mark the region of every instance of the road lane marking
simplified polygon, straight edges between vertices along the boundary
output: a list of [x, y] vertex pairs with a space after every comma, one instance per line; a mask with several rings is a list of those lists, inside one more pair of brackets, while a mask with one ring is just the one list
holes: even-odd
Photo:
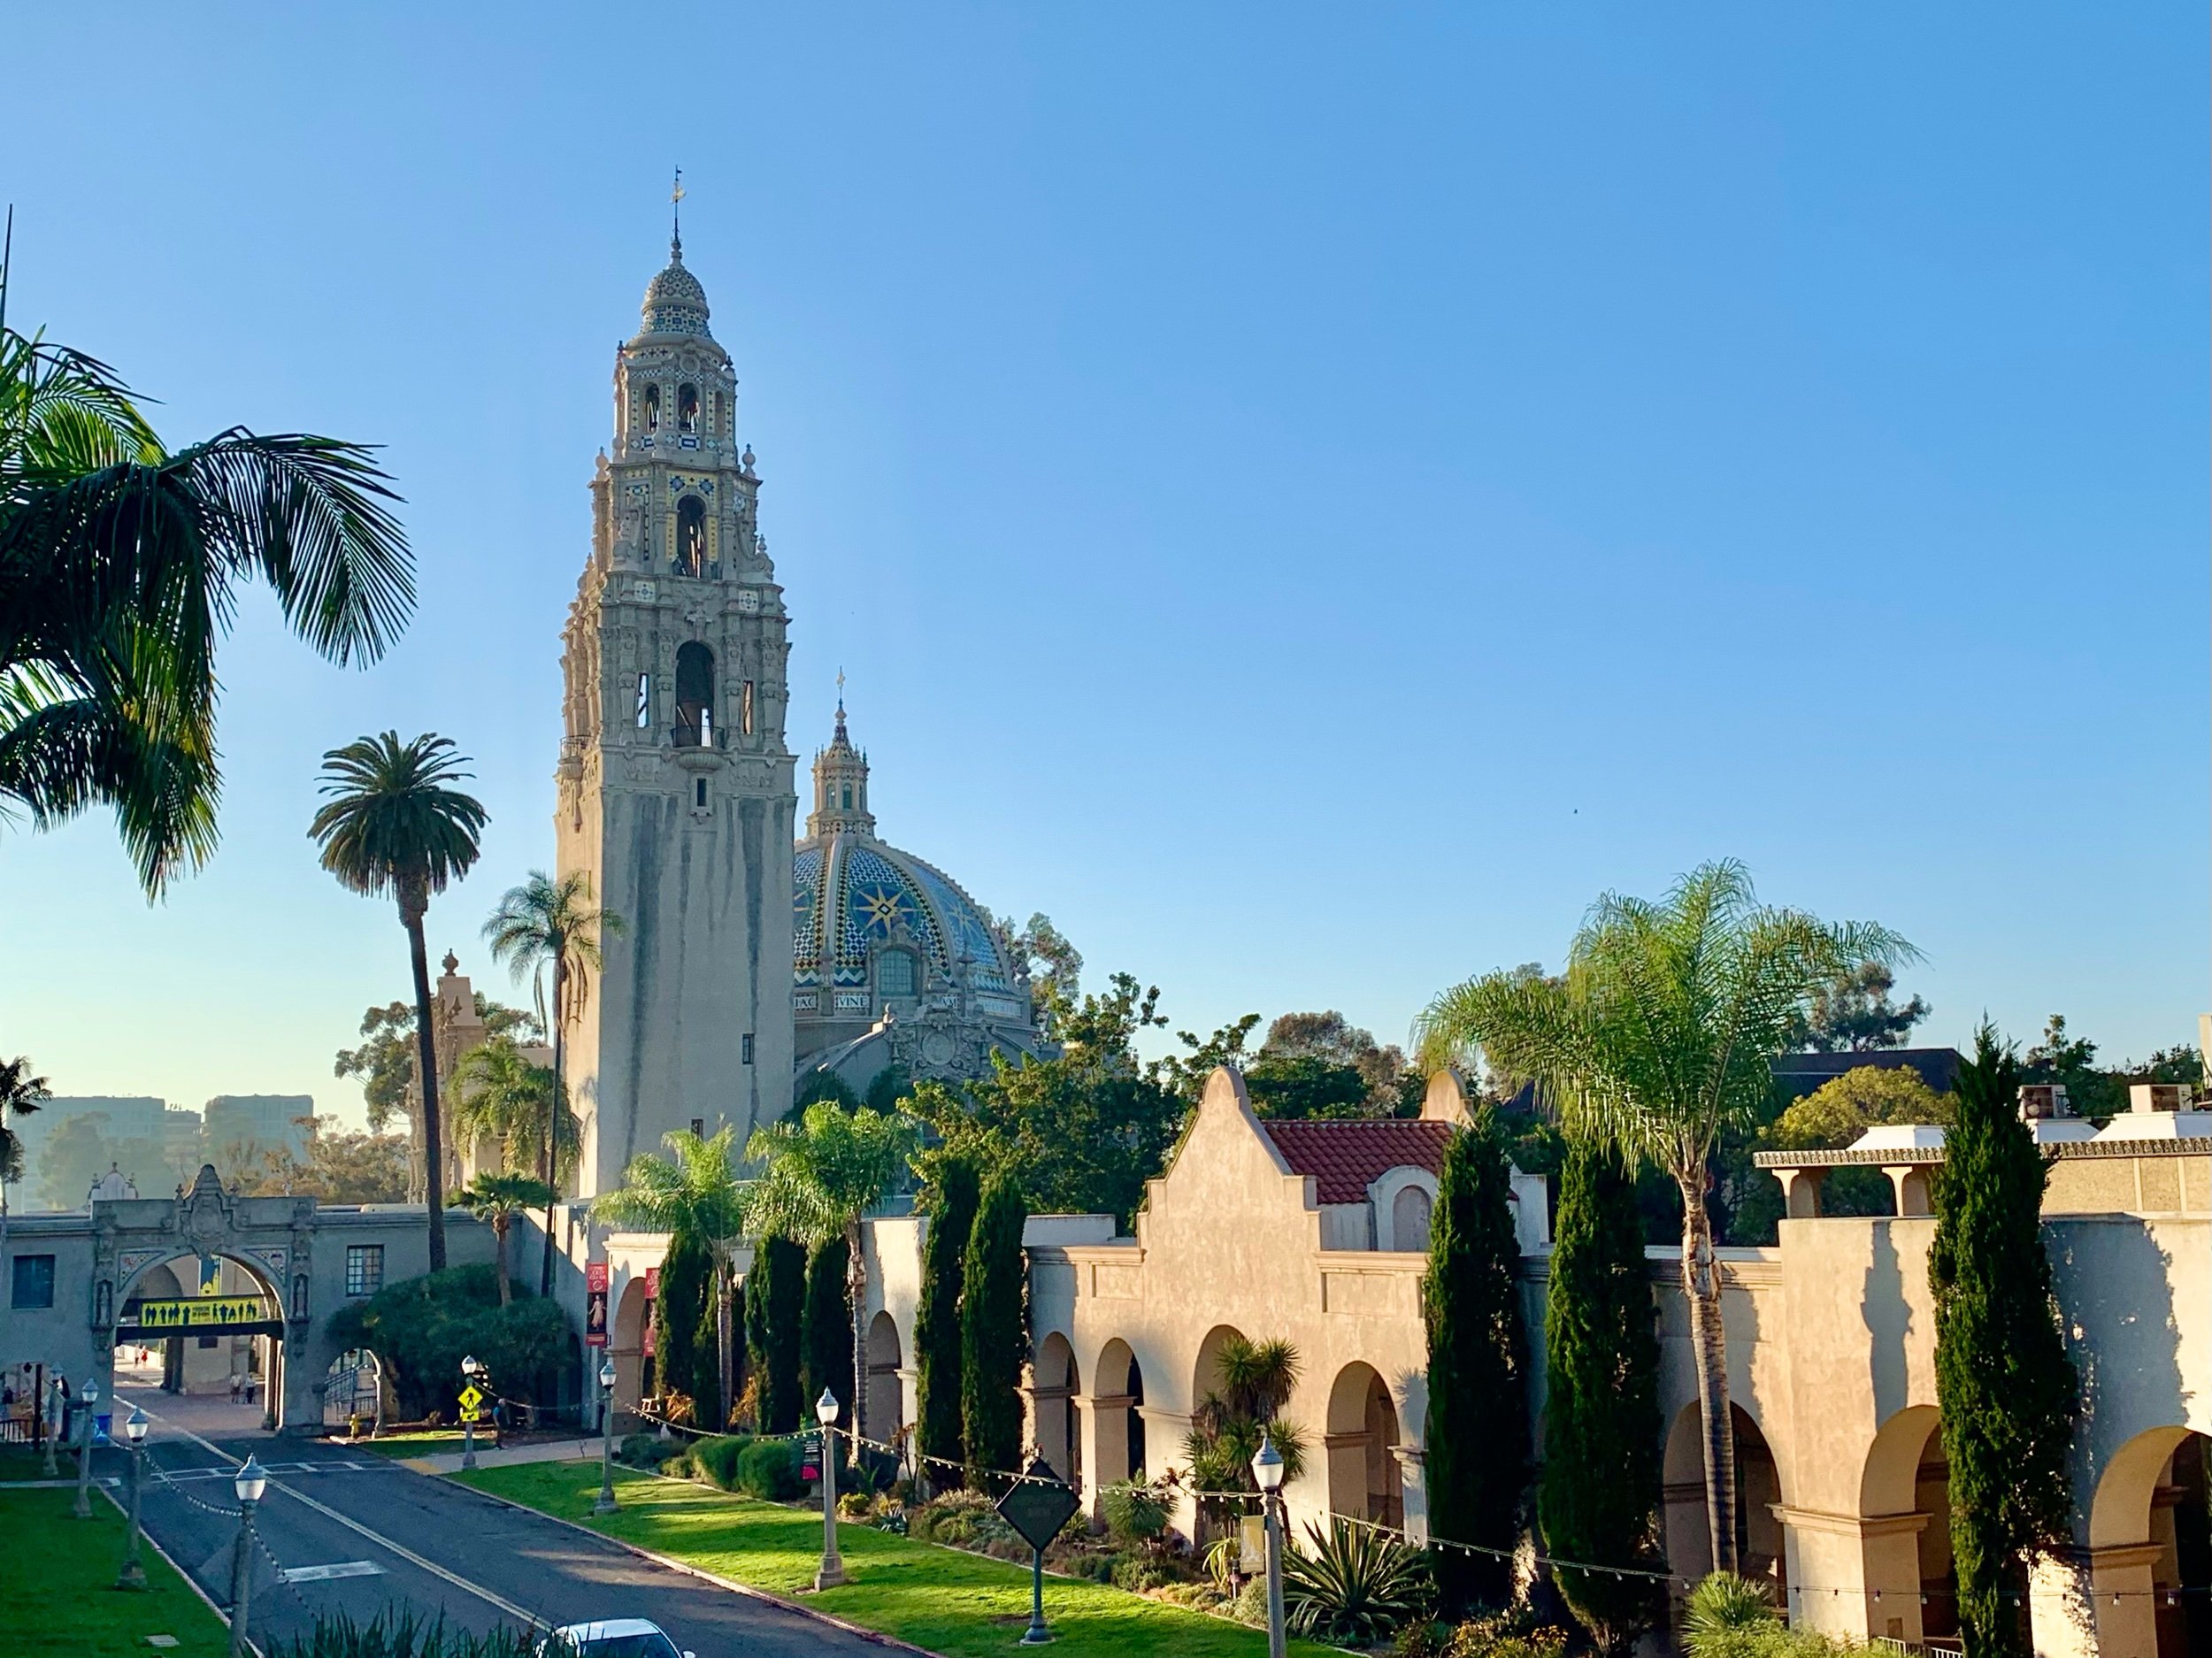
[[333, 1579], [358, 1577], [385, 1574], [385, 1569], [369, 1561], [355, 1561], [325, 1565], [282, 1569], [279, 1574], [280, 1580], [288, 1584], [329, 1581]]
[[[544, 1626], [545, 1620], [488, 1589], [467, 1579], [386, 1537], [357, 1520], [273, 1478], [268, 1483], [273, 1488], [377, 1544], [438, 1578], [474, 1595], [533, 1629]], [[234, 1468], [242, 1465], [237, 1458], [179, 1424], [169, 1423], [171, 1429]], [[147, 1414], [160, 1422], [166, 1419], [150, 1409]]]

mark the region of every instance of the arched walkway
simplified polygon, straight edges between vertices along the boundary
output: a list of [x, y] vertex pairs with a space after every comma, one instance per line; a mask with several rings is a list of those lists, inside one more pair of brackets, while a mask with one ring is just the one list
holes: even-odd
[[[1772, 1510], [1785, 1501], [1775, 1459], [1754, 1417], [1732, 1401], [1736, 1473], [1737, 1546], [1742, 1574], [1765, 1579], [1775, 1585], [1778, 1604], [1787, 1605], [1782, 1524]], [[1677, 1576], [1700, 1579], [1712, 1569], [1706, 1500], [1700, 1409], [1694, 1400], [1678, 1413], [1668, 1435], [1663, 1465], [1665, 1542], [1669, 1566]]]
[[863, 1432], [868, 1438], [890, 1444], [903, 1425], [901, 1341], [895, 1321], [888, 1310], [879, 1310], [872, 1320], [867, 1333], [865, 1353], [867, 1372], [865, 1384]]
[[618, 1409], [636, 1413], [649, 1387], [649, 1362], [642, 1351], [650, 1304], [642, 1276], [631, 1278], [623, 1288], [615, 1310], [610, 1351], [616, 1366], [615, 1405]]
[[1129, 1344], [1117, 1337], [1107, 1343], [1094, 1367], [1094, 1391], [1090, 1398], [1096, 1481], [1110, 1482], [1134, 1477], [1146, 1470], [1145, 1429], [1141, 1411], [1144, 1400], [1144, 1378]]
[[1232, 1326], [1224, 1324], [1212, 1327], [1201, 1343], [1194, 1367], [1191, 1402], [1194, 1411], [1210, 1395], [1217, 1395], [1222, 1390], [1220, 1351], [1230, 1340], [1243, 1340], [1242, 1333]]
[[1033, 1370], [1033, 1396], [1037, 1447], [1064, 1480], [1075, 1484], [1081, 1480], [1080, 1412], [1075, 1399], [1080, 1384], [1072, 1347], [1064, 1336], [1056, 1331], [1048, 1334], [1038, 1353]]
[[[230, 1396], [261, 1406], [264, 1428], [284, 1427], [284, 1306], [281, 1290], [256, 1263], [223, 1250], [204, 1255], [178, 1250], [142, 1263], [118, 1285], [115, 1343], [118, 1347], [159, 1349], [163, 1354], [162, 1388], [176, 1393]], [[160, 1304], [207, 1300], [245, 1304], [241, 1314], [213, 1328], [165, 1332], [159, 1328]]]
[[1957, 1631], [1955, 1573], [1950, 1541], [1948, 1474], [1935, 1406], [1909, 1406], [1893, 1414], [1877, 1432], [1862, 1471], [1859, 1508], [1865, 1600], [1863, 1633], [1908, 1642], [1954, 1637]]
[[2212, 1598], [2201, 1587], [2212, 1581], [2212, 1438], [2173, 1425], [2149, 1430], [2127, 1441], [2110, 1457], [2096, 1484], [2089, 1515], [2090, 1595], [2100, 1650], [2142, 1658], [2201, 1658], [2212, 1650]]
[[1401, 1439], [1397, 1412], [1387, 1386], [1376, 1370], [1361, 1361], [1344, 1366], [1331, 1386], [1325, 1440], [1329, 1508], [1333, 1513], [1395, 1527], [1403, 1524], [1402, 1475], [1394, 1450]]

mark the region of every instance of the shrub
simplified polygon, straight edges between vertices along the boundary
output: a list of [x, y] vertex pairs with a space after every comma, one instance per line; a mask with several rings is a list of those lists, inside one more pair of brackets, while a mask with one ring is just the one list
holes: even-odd
[[388, 1608], [366, 1623], [358, 1623], [347, 1613], [318, 1614], [311, 1633], [295, 1637], [288, 1646], [268, 1647], [269, 1658], [531, 1658], [537, 1639], [533, 1631], [502, 1626], [479, 1637], [465, 1630], [447, 1628], [442, 1616], [425, 1623], [412, 1610]]
[[626, 1436], [616, 1450], [615, 1459], [631, 1466], [649, 1469], [661, 1469], [686, 1455], [685, 1448], [674, 1439], [663, 1440], [656, 1434], [640, 1432]]
[[990, 1499], [979, 1493], [960, 1489], [934, 1499], [911, 1512], [909, 1534], [918, 1539], [969, 1547], [979, 1540], [979, 1533], [994, 1523], [1011, 1536], [1010, 1530], [996, 1514]]
[[502, 1308], [495, 1268], [480, 1264], [450, 1268], [388, 1286], [365, 1301], [348, 1305], [332, 1315], [330, 1329], [348, 1347], [370, 1347], [383, 1360], [403, 1418], [420, 1420], [448, 1409], [461, 1381], [459, 1361], [472, 1353], [488, 1365], [497, 1393], [510, 1399], [541, 1401], [549, 1397], [572, 1339], [567, 1317], [552, 1300], [521, 1294]]
[[1021, 1237], [1027, 1212], [1018, 1185], [1003, 1175], [995, 1178], [984, 1194], [965, 1253], [961, 1301], [963, 1432], [967, 1478], [972, 1484], [1021, 1468], [1022, 1413], [1020, 1378], [1030, 1345], [1023, 1316], [1026, 1271]]
[[1110, 1536], [1122, 1544], [1149, 1544], [1166, 1534], [1172, 1513], [1164, 1485], [1132, 1480], [1108, 1483], [1100, 1492], [1101, 1508]]
[[1165, 1559], [1155, 1556], [1131, 1556], [1123, 1558], [1112, 1571], [1111, 1580], [1115, 1587], [1132, 1592], [1141, 1592], [1159, 1588], [1182, 1580], [1177, 1571]]
[[1538, 1624], [1528, 1618], [1507, 1615], [1467, 1620], [1452, 1628], [1435, 1649], [1438, 1658], [1562, 1658], [1569, 1641], [1566, 1632], [1555, 1627]]
[[1713, 1572], [1699, 1583], [1688, 1597], [1683, 1617], [1683, 1640], [1691, 1658], [1742, 1658], [1757, 1648], [1759, 1636], [1780, 1626], [1780, 1618], [1770, 1593], [1763, 1583], [1730, 1572]]
[[1117, 1553], [1104, 1552], [1078, 1554], [1064, 1562], [1064, 1569], [1071, 1575], [1097, 1583], [1110, 1583], [1113, 1581], [1116, 1570], [1126, 1557]]
[[1401, 1624], [1426, 1612], [1431, 1588], [1423, 1553], [1373, 1530], [1337, 1520], [1325, 1535], [1314, 1526], [1306, 1527], [1311, 1550], [1291, 1550], [1284, 1559], [1285, 1597], [1289, 1628], [1338, 1646], [1370, 1646], [1390, 1636]]
[[1228, 1615], [1238, 1622], [1253, 1627], [1264, 1628], [1269, 1621], [1264, 1576], [1256, 1575], [1248, 1580], [1225, 1609]]
[[769, 1501], [788, 1501], [795, 1500], [802, 1492], [799, 1453], [795, 1441], [780, 1440], [751, 1442], [738, 1455], [736, 1477], [738, 1488], [747, 1494]]
[[701, 1442], [692, 1449], [690, 1458], [700, 1475], [722, 1490], [727, 1491], [736, 1489], [740, 1458], [754, 1442], [749, 1436], [733, 1434], [715, 1437]]

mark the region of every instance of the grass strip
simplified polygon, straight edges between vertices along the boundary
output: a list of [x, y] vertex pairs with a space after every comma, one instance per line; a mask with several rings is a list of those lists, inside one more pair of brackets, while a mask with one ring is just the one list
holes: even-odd
[[142, 1593], [113, 1587], [124, 1552], [126, 1523], [109, 1502], [96, 1497], [90, 1520], [73, 1517], [73, 1493], [61, 1490], [0, 1491], [0, 1537], [4, 1535], [8, 1589], [0, 1649], [49, 1658], [87, 1658], [150, 1651], [149, 1634], [173, 1635], [176, 1658], [222, 1658], [228, 1649], [228, 1630], [188, 1585], [150, 1546], [141, 1547], [150, 1588]]
[[[619, 1470], [615, 1490], [625, 1508], [610, 1517], [589, 1514], [600, 1485], [596, 1464], [541, 1462], [448, 1476], [462, 1484], [810, 1607], [950, 1658], [1006, 1658], [1028, 1624], [1031, 1578], [1026, 1568], [916, 1541], [859, 1524], [841, 1526], [841, 1548], [851, 1583], [817, 1593], [810, 1587], [822, 1547], [820, 1515]], [[1265, 1633], [1102, 1585], [1047, 1577], [1044, 1609], [1062, 1658], [1130, 1658], [1171, 1652], [1178, 1658], [1264, 1658]], [[1290, 1649], [1317, 1658], [1333, 1649], [1294, 1640]]]

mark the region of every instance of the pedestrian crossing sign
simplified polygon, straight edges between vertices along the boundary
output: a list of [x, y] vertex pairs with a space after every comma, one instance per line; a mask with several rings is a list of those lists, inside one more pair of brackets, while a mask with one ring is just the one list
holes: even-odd
[[463, 1420], [472, 1422], [481, 1419], [480, 1408], [486, 1395], [472, 1383], [464, 1387], [457, 1396]]

